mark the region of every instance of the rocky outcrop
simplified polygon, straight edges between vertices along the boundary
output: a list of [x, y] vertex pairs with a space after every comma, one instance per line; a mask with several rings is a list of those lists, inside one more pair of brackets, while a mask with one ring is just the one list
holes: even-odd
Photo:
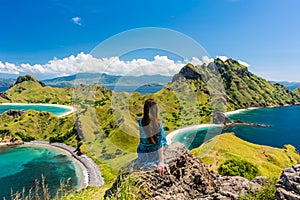
[[242, 177], [232, 177], [222, 176], [208, 170], [208, 169], [199, 159], [195, 157], [180, 143], [172, 143], [165, 153], [165, 160], [168, 165], [168, 169], [163, 176], [159, 175], [156, 171], [156, 167], [155, 165], [145, 168], [138, 168], [133, 164], [127, 168], [122, 170], [112, 188], [107, 191], [105, 197], [113, 196], [117, 199], [121, 199], [121, 192], [120, 187], [128, 177], [134, 180], [138, 180], [138, 184], [140, 187], [140, 191], [138, 195], [140, 198], [149, 199], [204, 199], [208, 200], [229, 199], [239, 199], [240, 196], [246, 195], [249, 191], [254, 192], [260, 188], [259, 184], [250, 181]]
[[0, 93], [0, 98], [7, 99], [5, 100], [11, 101], [11, 99], [4, 93]]
[[229, 124], [233, 122], [228, 118], [226, 117], [224, 113], [220, 112], [214, 112], [213, 115], [213, 123], [216, 124]]
[[4, 113], [8, 116], [14, 117], [12, 118], [17, 118], [25, 114], [25, 111], [21, 110], [10, 110]]
[[185, 66], [180, 70], [181, 71], [177, 74], [175, 74], [172, 80], [172, 82], [174, 82], [180, 79], [180, 78], [187, 79], [192, 79], [196, 80], [198, 79], [202, 79], [202, 78], [201, 74], [197, 73], [195, 67], [193, 65], [189, 64]]
[[42, 82], [37, 80], [33, 75], [29, 74], [28, 74], [24, 76], [19, 76], [17, 79], [17, 80], [14, 85], [16, 85], [26, 81], [30, 81], [37, 82], [43, 87], [46, 85]]
[[293, 200], [299, 200], [300, 198], [300, 164], [296, 164], [289, 168], [284, 169], [281, 176], [281, 181], [277, 183], [276, 198], [282, 200], [280, 199]]

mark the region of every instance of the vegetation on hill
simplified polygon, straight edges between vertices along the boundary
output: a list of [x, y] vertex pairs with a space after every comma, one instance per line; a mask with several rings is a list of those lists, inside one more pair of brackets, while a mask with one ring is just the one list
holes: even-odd
[[250, 180], [260, 175], [260, 173], [257, 167], [253, 164], [247, 161], [239, 159], [230, 159], [232, 160], [227, 160], [223, 163], [220, 166], [217, 171], [218, 171], [219, 174], [226, 176], [239, 176], [244, 177]]
[[[23, 141], [38, 140], [46, 140], [56, 142], [63, 142], [72, 146], [76, 148], [79, 142], [74, 124], [74, 116], [71, 115], [59, 118], [55, 116], [51, 113], [45, 112], [38, 112], [30, 110], [21, 115], [16, 117], [12, 116], [7, 112], [0, 115], [0, 130], [5, 130], [5, 135], [10, 135], [18, 139], [22, 139]], [[0, 135], [1, 138], [1, 132]]]
[[27, 75], [19, 77], [14, 85], [6, 91], [0, 95], [0, 103], [42, 103], [63, 104], [71, 104], [72, 100], [73, 88], [54, 88], [46, 86], [31, 75]]
[[192, 150], [191, 151], [195, 156], [200, 157], [202, 161], [208, 165], [211, 169], [215, 171], [224, 163], [230, 160], [235, 159], [241, 159], [256, 165], [262, 176], [275, 177], [279, 177], [283, 169], [299, 162], [300, 162], [300, 156], [297, 150], [293, 146], [289, 145], [285, 145], [282, 149], [261, 145], [254, 144], [243, 140], [237, 137], [232, 133], [227, 133], [216, 136], [199, 147]]

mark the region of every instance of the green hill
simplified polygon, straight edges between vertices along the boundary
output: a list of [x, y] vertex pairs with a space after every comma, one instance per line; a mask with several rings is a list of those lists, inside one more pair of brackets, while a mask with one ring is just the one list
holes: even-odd
[[[63, 117], [58, 118], [51, 113], [45, 112], [38, 112], [30, 110], [31, 111], [23, 112], [21, 111], [19, 115], [15, 115], [8, 111], [0, 115], [0, 129], [2, 133], [9, 134], [13, 136], [18, 139], [20, 138], [26, 141], [26, 138], [30, 138], [30, 140], [46, 140], [50, 141], [63, 142], [72, 146], [77, 147], [78, 143], [77, 132], [74, 126], [74, 116], [70, 115]], [[4, 136], [0, 132], [0, 137]]]
[[215, 172], [219, 166], [227, 160], [234, 159], [242, 159], [255, 164], [258, 168], [262, 176], [275, 177], [279, 177], [283, 169], [292, 165], [300, 162], [300, 155], [294, 147], [290, 145], [285, 145], [282, 149], [261, 145], [254, 144], [243, 140], [239, 138], [232, 133], [228, 133], [226, 134], [222, 134], [213, 138], [209, 141], [199, 147], [192, 150], [191, 151], [195, 156], [200, 157], [203, 162], [210, 166]]
[[[261, 106], [259, 107], [290, 104], [294, 104], [300, 100], [299, 93], [292, 91], [280, 84], [273, 84], [264, 79], [257, 76], [248, 71], [247, 67], [234, 60], [230, 59], [223, 61], [219, 59], [215, 59], [214, 62], [207, 64], [209, 65], [195, 66], [189, 64], [182, 68], [178, 74], [174, 76], [172, 85], [176, 82], [182, 83], [187, 82], [190, 87], [200, 98], [199, 105], [210, 107], [224, 111], [228, 111], [255, 106]], [[207, 102], [203, 101], [208, 98]], [[206, 99], [202, 97], [206, 95]]]
[[18, 78], [15, 84], [5, 92], [1, 93], [0, 98], [0, 103], [43, 103], [64, 104], [72, 104], [72, 98], [73, 88], [53, 88], [45, 85], [41, 82], [31, 75], [25, 75], [27, 76], [22, 76]]

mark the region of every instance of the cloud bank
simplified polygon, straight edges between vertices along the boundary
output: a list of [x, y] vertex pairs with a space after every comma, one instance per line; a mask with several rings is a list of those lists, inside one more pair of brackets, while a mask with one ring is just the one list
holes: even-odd
[[135, 59], [128, 61], [124, 61], [119, 59], [119, 57], [101, 58], [96, 58], [89, 54], [81, 53], [75, 56], [74, 55], [61, 59], [55, 58], [49, 61], [45, 64], [36, 64], [32, 65], [27, 63], [16, 65], [8, 62], [4, 63], [0, 61], [0, 73], [16, 74], [17, 75], [21, 74], [30, 73], [38, 76], [49, 77], [65, 76], [83, 72], [100, 73], [105, 73], [113, 75], [132, 75], [137, 76], [146, 74], [149, 75], [159, 74], [169, 76], [176, 74], [185, 64], [180, 61], [174, 61], [170, 59], [166, 56], [161, 56], [157, 55], [151, 61], [146, 59]]
[[[186, 63], [190, 63], [197, 65], [207, 64], [213, 61], [213, 59], [206, 56], [200, 59], [194, 56], [191, 60], [177, 61], [172, 60], [165, 56], [156, 55], [152, 60], [143, 59], [143, 58], [126, 61], [120, 60], [119, 57], [101, 58], [96, 58], [89, 54], [88, 55], [82, 52], [75, 56], [74, 55], [61, 59], [54, 58], [45, 64], [35, 64], [33, 65], [26, 63], [18, 65], [6, 62], [4, 63], [0, 61], [0, 73], [14, 74], [17, 75], [30, 73], [37, 76], [50, 78], [54, 77], [71, 75], [84, 72], [97, 73], [106, 73], [112, 75], [131, 75], [135, 76], [146, 75], [154, 75], [159, 74], [167, 76], [172, 76], [180, 71], [180, 70]], [[228, 58], [224, 56], [218, 58], [226, 61]], [[246, 62], [239, 61], [242, 65], [249, 66]]]

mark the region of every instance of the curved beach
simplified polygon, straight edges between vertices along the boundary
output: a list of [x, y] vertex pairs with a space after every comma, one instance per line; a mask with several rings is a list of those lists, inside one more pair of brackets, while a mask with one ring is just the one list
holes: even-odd
[[32, 141], [30, 142], [25, 142], [24, 145], [32, 146], [36, 145], [38, 146], [42, 146], [46, 148], [52, 148], [61, 152], [65, 155], [69, 156], [74, 162], [76, 167], [76, 174], [79, 180], [78, 183], [79, 181], [78, 187], [80, 188], [84, 188], [90, 185], [100, 186], [104, 185], [104, 180], [101, 173], [99, 166], [90, 158], [87, 156], [83, 154], [79, 155], [76, 154], [76, 149], [68, 145], [60, 143], [50, 143], [47, 141]]
[[[166, 136], [167, 142], [167, 144], [171, 144], [173, 140], [173, 138], [182, 133], [189, 131], [197, 130], [201, 128], [218, 127], [218, 126], [220, 127], [224, 125], [220, 124], [201, 124], [199, 125], [195, 125], [186, 127], [179, 129], [177, 129], [173, 131]], [[237, 114], [242, 112], [251, 110], [255, 109], [259, 109], [259, 107], [250, 107], [246, 109], [240, 109], [233, 111], [225, 112], [224, 115], [227, 116]]]
[[224, 125], [214, 124], [202, 124], [200, 125], [195, 125], [182, 128], [181, 129], [177, 129], [173, 131], [166, 136], [167, 142], [167, 144], [171, 144], [173, 140], [173, 138], [182, 133], [189, 131], [197, 130], [201, 128], [215, 127], [219, 127]]
[[63, 108], [68, 110], [68, 111], [60, 115], [57, 115], [57, 117], [62, 117], [70, 114], [76, 111], [76, 108], [72, 106], [63, 105], [57, 104], [53, 104], [37, 103], [28, 103], [30, 104], [26, 103], [1, 103], [0, 105], [22, 105], [27, 106], [25, 105], [34, 106], [49, 106]]

